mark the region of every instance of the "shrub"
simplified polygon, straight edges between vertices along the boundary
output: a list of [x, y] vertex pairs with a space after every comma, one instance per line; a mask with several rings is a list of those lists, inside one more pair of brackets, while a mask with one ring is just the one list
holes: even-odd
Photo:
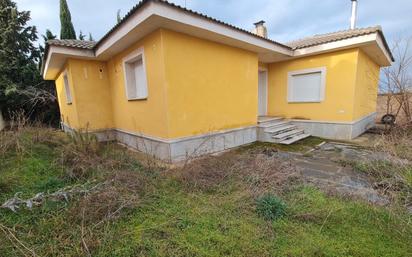
[[282, 217], [286, 214], [286, 204], [280, 199], [274, 195], [269, 193], [270, 194], [266, 194], [256, 200], [256, 210], [259, 216], [263, 217], [266, 220], [275, 220]]

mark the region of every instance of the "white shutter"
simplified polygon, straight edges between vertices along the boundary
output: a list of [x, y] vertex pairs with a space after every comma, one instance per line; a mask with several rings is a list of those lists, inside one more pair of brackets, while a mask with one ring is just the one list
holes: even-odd
[[126, 95], [128, 100], [139, 100], [148, 98], [147, 80], [145, 67], [144, 54], [144, 48], [139, 48], [123, 59], [124, 67], [125, 84], [126, 90]]
[[134, 63], [134, 64], [135, 86], [136, 84], [136, 94], [138, 98], [146, 98], [147, 96], [147, 92], [146, 79], [145, 72], [143, 66], [143, 62], [141, 58]]
[[66, 72], [65, 71], [64, 78], [64, 84], [66, 96], [66, 100], [67, 104], [72, 104], [72, 100], [71, 91], [70, 89], [68, 77]]
[[325, 84], [325, 77], [326, 69], [312, 69], [310, 70], [305, 70], [293, 72], [289, 73], [288, 84], [288, 102], [319, 102], [323, 101], [324, 96]]

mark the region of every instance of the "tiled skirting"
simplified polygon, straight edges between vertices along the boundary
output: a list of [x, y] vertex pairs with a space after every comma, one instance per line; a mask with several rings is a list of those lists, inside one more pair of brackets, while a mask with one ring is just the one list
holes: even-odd
[[363, 133], [369, 128], [374, 125], [376, 113], [372, 113], [362, 118], [352, 122], [334, 122], [324, 121], [302, 120], [292, 120], [292, 124], [293, 123], [305, 130], [305, 133], [308, 133], [314, 136], [325, 138], [343, 140], [349, 140], [355, 138]]
[[[194, 136], [172, 139], [163, 139], [132, 132], [115, 129], [92, 131], [97, 137], [99, 141], [116, 141], [127, 146], [154, 156], [165, 161], [174, 162], [185, 160], [189, 158], [222, 151], [239, 146], [252, 143], [258, 141], [257, 134], [257, 126], [249, 126], [247, 127], [233, 129]], [[291, 120], [298, 126], [305, 129], [305, 133], [309, 133], [315, 136], [327, 138], [345, 140], [352, 139], [363, 133], [366, 129], [374, 123], [375, 112], [357, 121], [350, 123], [327, 122], [304, 120]], [[70, 132], [74, 131], [69, 126], [62, 124], [63, 131]]]
[[[209, 133], [209, 134], [173, 139], [162, 139], [131, 132], [116, 129], [101, 131], [92, 131], [97, 137], [99, 141], [116, 141], [134, 149], [141, 151], [160, 159], [171, 162], [181, 161], [190, 158], [212, 153], [220, 152], [225, 150], [257, 141], [256, 136], [256, 126], [250, 126], [241, 128]], [[70, 132], [74, 131], [69, 126], [62, 124], [63, 131]]]

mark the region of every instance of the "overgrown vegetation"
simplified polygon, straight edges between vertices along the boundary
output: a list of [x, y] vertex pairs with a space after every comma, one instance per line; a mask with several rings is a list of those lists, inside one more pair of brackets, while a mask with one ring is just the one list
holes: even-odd
[[69, 136], [48, 128], [28, 126], [16, 121], [13, 130], [0, 133], [0, 204], [21, 191], [21, 197], [29, 198], [40, 192], [49, 194], [70, 186], [83, 185], [101, 185], [98, 189], [71, 196], [68, 201], [47, 199], [40, 205], [31, 210], [24, 208], [15, 213], [7, 209], [0, 209], [0, 256], [216, 256], [408, 256], [412, 251], [412, 229], [409, 216], [398, 209], [378, 207], [355, 201], [326, 195], [315, 188], [303, 185], [292, 164], [276, 157], [277, 149], [270, 145], [257, 145], [228, 152], [221, 155], [202, 158], [178, 167], [167, 167], [146, 161], [146, 157], [113, 144], [98, 144], [90, 134], [75, 134]]
[[367, 161], [348, 163], [357, 171], [367, 174], [370, 179], [374, 182], [374, 187], [384, 194], [388, 196], [392, 201], [412, 210], [412, 132], [412, 126], [406, 125], [408, 126], [394, 127], [381, 135], [375, 144], [372, 150], [378, 152], [382, 155], [379, 159]]

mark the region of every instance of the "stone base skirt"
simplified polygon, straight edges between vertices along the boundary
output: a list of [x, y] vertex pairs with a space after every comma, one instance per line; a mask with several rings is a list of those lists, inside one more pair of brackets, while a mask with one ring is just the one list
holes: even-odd
[[331, 139], [346, 140], [350, 140], [356, 138], [370, 128], [374, 126], [375, 122], [376, 113], [372, 113], [362, 118], [352, 122], [335, 122], [323, 121], [301, 120], [292, 120], [292, 123], [296, 125], [305, 130], [305, 133], [308, 133], [314, 136]]
[[[216, 132], [195, 136], [172, 139], [161, 139], [137, 133], [130, 132], [118, 129], [91, 131], [96, 136], [99, 141], [116, 141], [126, 146], [148, 154], [159, 159], [170, 162], [176, 162], [185, 160], [207, 154], [215, 153], [243, 145], [249, 144], [257, 141], [256, 134], [256, 126], [251, 126], [240, 128]], [[62, 127], [65, 132], [73, 133], [73, 129], [65, 124], [62, 124]]]
[[[116, 141], [126, 146], [148, 154], [165, 161], [172, 162], [176, 162], [185, 160], [207, 154], [220, 152], [225, 150], [259, 141], [257, 127], [255, 126], [244, 127], [194, 136], [172, 139], [163, 139], [137, 133], [117, 129], [113, 129], [94, 131], [90, 131], [97, 136], [98, 141]], [[375, 112], [359, 120], [349, 123], [326, 122], [306, 120], [292, 120], [292, 122], [305, 130], [305, 132], [315, 136], [332, 139], [347, 140], [353, 139], [363, 133], [374, 124]], [[73, 132], [73, 129], [62, 123], [62, 129], [67, 132]]]

